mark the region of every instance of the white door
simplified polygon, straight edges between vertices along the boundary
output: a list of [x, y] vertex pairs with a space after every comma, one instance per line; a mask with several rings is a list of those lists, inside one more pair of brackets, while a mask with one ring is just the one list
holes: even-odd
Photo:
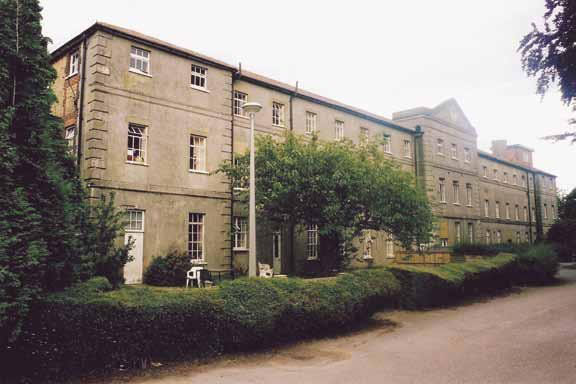
[[142, 283], [143, 269], [143, 251], [144, 229], [144, 212], [139, 210], [127, 210], [127, 220], [125, 230], [125, 244], [132, 240], [133, 244], [129, 254], [134, 258], [130, 261], [124, 266], [124, 276], [126, 284], [137, 284]]
[[273, 268], [274, 274], [282, 274], [282, 258], [281, 251], [282, 247], [281, 236], [281, 231], [274, 231], [272, 237], [272, 246], [273, 264]]

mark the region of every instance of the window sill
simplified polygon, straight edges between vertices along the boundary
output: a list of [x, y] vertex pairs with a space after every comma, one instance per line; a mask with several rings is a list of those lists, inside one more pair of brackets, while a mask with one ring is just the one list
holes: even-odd
[[143, 166], [147, 166], [146, 167], [150, 165], [144, 162], [130, 161], [128, 161], [128, 160], [124, 162], [127, 164]]
[[407, 159], [412, 159], [412, 156], [410, 156], [404, 155], [403, 157]]
[[249, 248], [241, 247], [234, 247], [233, 250], [235, 252], [245, 252], [249, 251]]
[[210, 175], [209, 174], [209, 172], [200, 170], [190, 170], [189, 168], [189, 173], [198, 174]]
[[131, 69], [130, 67], [129, 72], [140, 75], [145, 76], [151, 78], [152, 78], [152, 75], [151, 75], [147, 73], [142, 72], [132, 68]]
[[462, 204], [458, 203], [453, 203], [453, 205], [459, 206]]
[[363, 258], [363, 260], [371, 260], [375, 259], [373, 257], [368, 255], [364, 255]]
[[242, 192], [249, 191], [249, 188], [241, 187], [234, 187], [233, 190], [237, 192]]
[[390, 151], [384, 151], [384, 153], [388, 155], [392, 155], [392, 152]]
[[310, 261], [317, 261], [318, 259], [318, 257], [309, 257], [305, 260]]
[[75, 72], [75, 73], [70, 74], [65, 77], [65, 80], [67, 80], [76, 76], [80, 73], [79, 72]]
[[474, 206], [470, 204], [465, 205], [470, 208], [471, 208]]
[[191, 263], [193, 266], [198, 265], [202, 266], [206, 266], [209, 264], [203, 259], [191, 259]]
[[211, 93], [209, 92], [211, 91], [205, 88], [198, 87], [196, 86], [190, 85], [190, 87], [191, 89], [207, 93]]
[[285, 125], [272, 124], [273, 127], [281, 128], [285, 128]]
[[445, 201], [441, 201], [438, 203], [443, 204], [447, 204], [447, 202]]

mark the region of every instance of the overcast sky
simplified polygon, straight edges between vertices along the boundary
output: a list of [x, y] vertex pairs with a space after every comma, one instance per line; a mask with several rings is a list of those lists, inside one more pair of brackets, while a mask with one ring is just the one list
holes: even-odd
[[80, 1], [71, 6], [68, 0], [42, 0], [44, 34], [52, 39], [54, 49], [99, 20], [138, 31], [233, 64], [242, 62], [243, 68], [292, 84], [298, 81], [302, 88], [391, 118], [393, 112], [419, 106], [432, 107], [453, 96], [477, 130], [479, 148], [489, 150], [492, 139], [506, 139], [511, 144], [521, 144], [535, 149], [534, 166], [558, 175], [558, 186], [566, 191], [576, 187], [576, 173], [571, 162], [576, 160], [576, 145], [543, 141], [542, 136], [563, 132], [573, 112], [560, 102], [559, 93], [551, 92], [542, 100], [535, 93], [535, 81], [522, 73], [517, 47], [521, 37], [529, 31], [532, 22], [541, 22], [544, 9], [544, 0], [471, 0], [333, 1], [188, 1], [166, 0], [156, 2], [125, 0]]

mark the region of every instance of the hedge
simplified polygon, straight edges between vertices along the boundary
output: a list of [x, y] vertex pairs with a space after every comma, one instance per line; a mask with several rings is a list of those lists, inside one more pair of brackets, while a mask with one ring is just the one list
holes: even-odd
[[322, 334], [352, 326], [369, 317], [377, 310], [400, 307], [419, 308], [445, 304], [462, 297], [509, 287], [523, 271], [514, 255], [500, 255], [488, 260], [446, 265], [434, 268], [402, 267], [376, 268], [356, 271], [331, 279], [313, 280], [291, 279], [241, 279], [225, 282], [217, 288], [200, 289], [128, 287], [111, 292], [106, 281], [94, 280], [64, 292], [49, 295], [34, 307], [18, 343], [0, 352], [0, 360], [6, 368], [4, 374], [47, 382], [51, 379], [86, 373], [90, 371], [137, 365], [143, 362], [207, 357], [233, 351], [246, 350]]

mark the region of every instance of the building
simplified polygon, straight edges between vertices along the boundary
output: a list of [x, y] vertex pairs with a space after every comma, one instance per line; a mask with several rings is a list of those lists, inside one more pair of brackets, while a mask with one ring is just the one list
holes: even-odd
[[[555, 176], [533, 168], [530, 148], [494, 141], [493, 154], [479, 151], [476, 146], [476, 132], [454, 100], [449, 100], [434, 108], [417, 108], [396, 113], [389, 119], [235, 67], [220, 61], [130, 30], [102, 23], [96, 23], [52, 53], [52, 63], [58, 74], [54, 87], [58, 100], [53, 109], [54, 114], [64, 119], [66, 139], [93, 196], [114, 191], [117, 205], [127, 212], [126, 236], [135, 240], [134, 259], [124, 270], [128, 282], [140, 282], [145, 268], [153, 258], [165, 254], [171, 246], [187, 251], [193, 261], [207, 264], [210, 269], [245, 269], [247, 262], [247, 208], [237, 202], [229, 181], [222, 175], [213, 173], [223, 161], [234, 161], [234, 155], [247, 151], [249, 140], [249, 121], [240, 107], [248, 100], [261, 102], [263, 109], [256, 117], [256, 129], [259, 134], [282, 135], [287, 129], [303, 135], [317, 134], [323, 140], [348, 138], [357, 143], [362, 138], [384, 140], [383, 149], [406, 170], [414, 173], [426, 190], [440, 219], [437, 234], [439, 244], [444, 246], [468, 239], [487, 242], [532, 240], [544, 233], [555, 217]], [[274, 267], [276, 273], [292, 273], [317, 258], [318, 230], [312, 227], [289, 233], [284, 229], [273, 230], [258, 227], [258, 254]], [[399, 250], [392, 237], [383, 233], [366, 233], [359, 241], [361, 252], [356, 263], [382, 263], [396, 259]]]

